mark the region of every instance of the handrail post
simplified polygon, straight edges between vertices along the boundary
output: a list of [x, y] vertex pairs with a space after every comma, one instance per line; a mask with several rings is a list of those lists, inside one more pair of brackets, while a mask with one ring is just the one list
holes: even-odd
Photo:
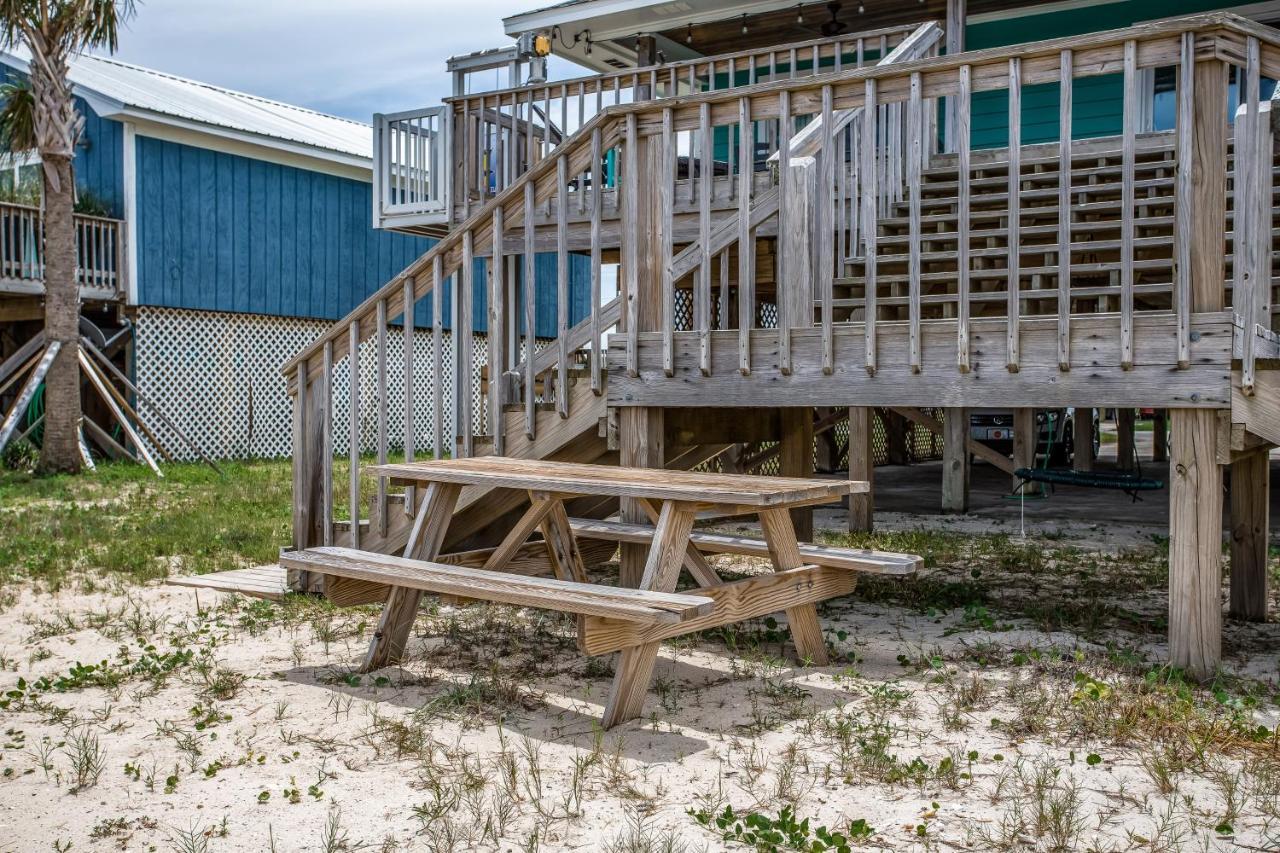
[[[300, 550], [321, 544], [323, 533], [322, 454], [324, 419], [329, 416], [324, 395], [311, 385], [309, 378], [310, 360], [302, 360], [296, 369], [296, 383], [293, 399], [293, 437], [292, 460], [293, 492], [293, 548]], [[289, 571], [288, 576], [288, 589], [299, 592], [323, 591], [323, 576], [311, 577], [308, 572]]]
[[811, 327], [814, 299], [814, 245], [817, 232], [815, 226], [816, 204], [830, 202], [819, 199], [817, 190], [818, 164], [813, 157], [791, 158], [786, 167], [787, 173], [781, 182], [782, 192], [780, 219], [781, 244], [780, 249], [782, 271], [776, 286], [779, 312], [779, 353], [781, 370], [785, 374], [791, 373], [790, 332], [795, 329], [805, 329]]

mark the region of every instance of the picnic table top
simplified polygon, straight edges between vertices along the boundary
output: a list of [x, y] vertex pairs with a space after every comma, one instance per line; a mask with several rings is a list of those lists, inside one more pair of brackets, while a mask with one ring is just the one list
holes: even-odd
[[404, 482], [443, 482], [578, 495], [600, 495], [765, 507], [776, 507], [809, 502], [835, 501], [845, 494], [868, 492], [868, 482], [842, 479], [809, 479], [681, 471], [484, 456], [479, 457], [378, 465], [367, 468], [370, 473]]

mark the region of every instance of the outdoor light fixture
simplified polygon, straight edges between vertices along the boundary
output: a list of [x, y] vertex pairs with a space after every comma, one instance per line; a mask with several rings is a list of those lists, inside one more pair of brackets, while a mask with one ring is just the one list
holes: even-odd
[[692, 26], [691, 22], [687, 25], [686, 44], [691, 45], [693, 41]]
[[857, 9], [858, 14], [865, 14], [865, 7], [863, 3], [859, 2]]
[[802, 7], [802, 4], [798, 3], [797, 6], [797, 14], [796, 23], [803, 25], [804, 23], [804, 19]]
[[746, 21], [747, 17], [746, 13], [743, 13], [742, 18], [742, 22], [741, 33], [744, 35], [748, 34], [748, 27]]

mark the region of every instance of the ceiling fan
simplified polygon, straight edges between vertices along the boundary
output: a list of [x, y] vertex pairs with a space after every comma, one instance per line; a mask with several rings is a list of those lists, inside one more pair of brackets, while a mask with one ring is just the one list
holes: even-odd
[[844, 33], [847, 29], [847, 25], [837, 18], [842, 7], [842, 2], [828, 2], [827, 8], [831, 15], [830, 20], [825, 22], [821, 25], [821, 31], [823, 35], [828, 37], [838, 35]]

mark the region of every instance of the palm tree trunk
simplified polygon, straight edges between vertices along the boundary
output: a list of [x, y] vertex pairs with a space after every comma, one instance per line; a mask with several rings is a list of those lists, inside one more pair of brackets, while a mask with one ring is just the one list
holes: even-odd
[[63, 157], [46, 159], [46, 168], [51, 165], [57, 176], [56, 189], [47, 174], [45, 179], [44, 232], [45, 333], [47, 341], [61, 341], [61, 348], [45, 379], [45, 413], [42, 451], [39, 466], [42, 472], [78, 472], [82, 465], [78, 439], [81, 410], [81, 378], [79, 366], [79, 287], [75, 277], [76, 249], [73, 213], [74, 178], [71, 161]]

